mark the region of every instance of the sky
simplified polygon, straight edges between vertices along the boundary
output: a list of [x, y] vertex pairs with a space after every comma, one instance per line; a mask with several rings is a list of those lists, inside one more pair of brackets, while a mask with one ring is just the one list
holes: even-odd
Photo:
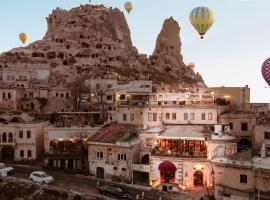
[[[270, 0], [128, 0], [133, 3], [134, 9], [130, 14], [124, 12], [131, 32], [132, 41], [134, 46], [136, 46], [140, 53], [151, 55], [154, 49], [157, 36], [161, 29], [163, 23], [166, 18], [172, 17], [177, 20], [181, 28], [180, 35], [182, 43], [182, 53], [185, 63], [193, 62], [196, 66], [195, 70], [199, 72], [208, 86], [231, 86], [235, 87], [248, 85], [251, 89], [251, 102], [270, 102], [270, 91], [261, 74], [261, 66], [265, 59], [270, 58]], [[21, 32], [27, 32], [30, 37], [30, 42], [42, 39], [46, 32], [47, 28], [46, 17], [57, 7], [65, 9], [70, 9], [79, 5], [89, 3], [89, 0], [0, 0], [0, 52], [4, 52], [21, 45], [17, 35]], [[192, 9], [199, 6], [205, 6], [212, 9], [216, 18], [215, 22], [211, 28], [206, 34], [205, 39], [201, 40], [192, 26], [189, 21], [189, 14]], [[118, 7], [123, 12], [125, 0], [92, 0], [92, 4], [103, 4], [109, 7]]]

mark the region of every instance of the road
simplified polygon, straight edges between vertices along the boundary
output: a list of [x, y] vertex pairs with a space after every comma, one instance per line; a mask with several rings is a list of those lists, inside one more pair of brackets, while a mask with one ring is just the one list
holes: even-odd
[[[55, 178], [55, 182], [53, 185], [58, 187], [72, 190], [79, 193], [92, 194], [99, 194], [98, 190], [97, 189], [97, 180], [94, 178], [89, 178], [84, 176], [69, 174], [65, 173], [61, 171], [50, 171], [42, 169], [42, 171], [43, 171], [52, 176]], [[125, 185], [124, 188], [128, 191], [132, 193], [132, 199], [136, 200], [136, 194], [140, 194], [140, 197], [143, 191], [144, 193], [144, 199], [147, 200], [158, 200], [161, 194], [163, 196], [162, 200], [168, 199], [172, 199], [164, 197], [161, 193], [160, 194], [156, 191], [146, 190], [144, 189], [131, 187], [130, 185]], [[16, 178], [26, 179], [28, 180], [30, 173], [36, 170], [41, 170], [41, 169], [33, 167], [17, 166], [18, 165], [14, 166], [15, 170], [15, 172], [12, 176]], [[99, 180], [99, 185], [101, 186], [110, 184], [111, 183], [103, 180]], [[122, 183], [121, 186], [123, 187]], [[181, 198], [176, 198], [179, 199]]]

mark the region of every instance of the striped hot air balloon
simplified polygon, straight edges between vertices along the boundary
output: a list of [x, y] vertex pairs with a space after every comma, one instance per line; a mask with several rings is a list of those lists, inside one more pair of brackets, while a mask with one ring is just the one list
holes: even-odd
[[265, 60], [263, 64], [261, 69], [262, 75], [265, 80], [270, 87], [270, 58], [266, 59], [268, 60]]
[[213, 24], [215, 19], [214, 15], [212, 10], [206, 7], [197, 7], [193, 9], [190, 14], [190, 21], [193, 26], [197, 31], [201, 37], [201, 39], [203, 39], [205, 34]]

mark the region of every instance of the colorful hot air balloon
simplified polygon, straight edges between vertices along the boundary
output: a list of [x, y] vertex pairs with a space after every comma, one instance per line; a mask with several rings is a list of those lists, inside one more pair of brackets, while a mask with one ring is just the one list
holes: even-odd
[[28, 35], [25, 33], [20, 33], [19, 37], [20, 41], [24, 44], [28, 41]]
[[263, 64], [261, 69], [262, 75], [265, 80], [270, 87], [270, 58], [266, 59], [268, 60], [265, 60]]
[[201, 38], [202, 40], [205, 34], [212, 25], [214, 22], [215, 18], [213, 13], [212, 10], [206, 7], [197, 7], [193, 9], [190, 14], [190, 21], [193, 26], [197, 31], [200, 34]]
[[130, 13], [133, 8], [133, 6], [131, 2], [126, 2], [124, 6], [127, 12]]

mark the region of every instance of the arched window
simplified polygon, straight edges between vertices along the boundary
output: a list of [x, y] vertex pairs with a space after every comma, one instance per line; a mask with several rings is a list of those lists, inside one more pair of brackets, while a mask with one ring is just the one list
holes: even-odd
[[5, 143], [7, 142], [7, 134], [4, 132], [2, 135], [2, 142]]
[[13, 143], [13, 134], [10, 132], [8, 136], [8, 141], [9, 143]]

